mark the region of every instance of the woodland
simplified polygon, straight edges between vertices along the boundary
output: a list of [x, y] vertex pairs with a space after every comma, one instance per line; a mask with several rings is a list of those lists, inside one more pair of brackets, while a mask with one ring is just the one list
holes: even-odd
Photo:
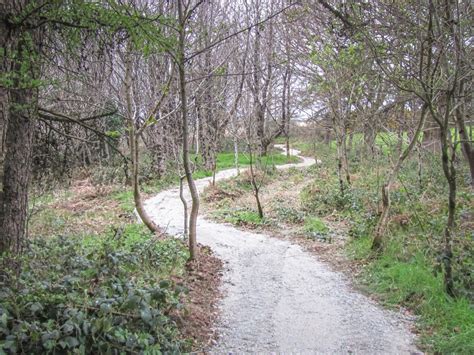
[[[406, 310], [412, 317], [419, 352], [474, 354], [474, 261], [473, 32], [474, 6], [470, 0], [172, 0], [0, 0], [0, 354], [33, 353], [79, 354], [173, 353], [207, 351], [219, 342], [219, 302], [226, 297], [221, 281], [225, 261], [208, 245], [201, 218], [241, 230], [253, 231], [291, 242], [350, 278], [358, 291], [376, 299], [381, 308]], [[179, 218], [171, 224], [176, 208], [152, 196], [179, 196]]]

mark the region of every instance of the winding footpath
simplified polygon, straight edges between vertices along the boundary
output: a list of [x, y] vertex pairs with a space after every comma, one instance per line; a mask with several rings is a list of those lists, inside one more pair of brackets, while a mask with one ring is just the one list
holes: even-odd
[[[224, 298], [220, 301], [221, 315], [217, 327], [219, 338], [217, 344], [209, 351], [215, 353], [271, 353], [269, 352], [308, 354], [320, 353], [327, 354], [356, 353], [361, 354], [416, 354], [420, 353], [413, 344], [415, 337], [408, 329], [408, 323], [401, 314], [385, 310], [367, 297], [351, 289], [349, 282], [342, 274], [334, 271], [297, 245], [262, 234], [239, 230], [229, 225], [216, 223], [199, 216], [198, 223], [198, 242], [211, 247], [217, 256], [225, 262], [225, 270], [223, 286]], [[145, 202], [145, 208], [155, 222], [174, 234], [183, 233], [183, 211], [178, 188], [162, 192]], [[278, 166], [279, 170], [294, 167], [306, 167], [315, 163], [314, 159], [301, 157], [303, 162]], [[216, 173], [216, 180], [229, 178], [238, 174], [234, 168]], [[196, 180], [197, 189], [201, 192], [210, 183], [211, 178]], [[299, 151], [293, 150], [292, 155], [298, 155]]]

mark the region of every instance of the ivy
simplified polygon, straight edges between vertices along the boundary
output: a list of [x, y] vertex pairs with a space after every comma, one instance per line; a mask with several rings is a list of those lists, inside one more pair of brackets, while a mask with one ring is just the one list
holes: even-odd
[[32, 242], [24, 256], [17, 260], [23, 265], [19, 274], [13, 270], [3, 270], [0, 282], [0, 353], [99, 353], [176, 352], [185, 350], [176, 325], [171, 315], [183, 307], [179, 297], [185, 290], [169, 279], [171, 271], [182, 269], [187, 256], [184, 246], [178, 241], [156, 241], [140, 227], [128, 228], [120, 239], [112, 235], [103, 238], [56, 237], [45, 240], [38, 239]]

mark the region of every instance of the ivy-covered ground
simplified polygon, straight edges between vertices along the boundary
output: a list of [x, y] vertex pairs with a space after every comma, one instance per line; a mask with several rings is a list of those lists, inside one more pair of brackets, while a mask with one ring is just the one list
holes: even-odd
[[408, 161], [402, 170], [392, 195], [393, 204], [390, 225], [383, 254], [376, 256], [370, 250], [372, 231], [377, 220], [380, 206], [380, 190], [387, 167], [387, 151], [382, 150], [378, 158], [367, 160], [361, 158], [355, 148], [351, 157], [351, 169], [352, 186], [348, 187], [343, 197], [340, 193], [336, 172], [335, 148], [329, 146], [300, 143], [294, 145], [309, 155], [314, 155], [323, 162], [306, 170], [270, 171], [258, 177], [262, 183], [261, 196], [265, 216], [262, 220], [258, 215], [249, 175], [245, 173], [235, 178], [220, 182], [214, 187], [209, 187], [204, 197], [205, 208], [209, 217], [245, 228], [268, 231], [277, 237], [290, 239], [301, 244], [338, 269], [352, 276], [357, 287], [370, 294], [389, 307], [403, 308], [417, 319], [417, 330], [421, 334], [421, 347], [429, 352], [470, 354], [474, 352], [473, 268], [474, 264], [473, 221], [473, 199], [469, 190], [467, 173], [459, 176], [458, 208], [454, 266], [458, 298], [452, 299], [444, 292], [440, 254], [446, 211], [447, 188], [437, 158], [424, 153], [421, 172], [416, 158]]
[[[214, 307], [218, 294], [221, 264], [208, 249], [202, 248], [199, 263], [187, 263], [188, 253], [184, 242], [175, 238], [158, 239], [142, 225], [137, 223], [133, 211], [133, 200], [131, 192], [121, 186], [92, 184], [90, 179], [74, 180], [70, 188], [45, 194], [32, 200], [29, 228], [30, 237], [23, 256], [15, 259], [2, 258], [0, 276], [0, 353], [148, 353], [181, 352], [201, 349], [214, 337], [211, 326], [216, 313]], [[156, 183], [150, 183], [145, 186], [145, 193], [151, 194], [173, 183], [172, 178]]]

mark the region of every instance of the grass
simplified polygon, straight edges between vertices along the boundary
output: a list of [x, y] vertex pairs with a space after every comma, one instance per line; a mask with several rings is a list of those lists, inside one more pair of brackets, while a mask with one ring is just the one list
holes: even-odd
[[[392, 307], [406, 306], [421, 316], [422, 342], [428, 348], [440, 353], [470, 354], [474, 353], [474, 312], [472, 306], [466, 298], [453, 299], [447, 296], [444, 290], [442, 274], [434, 272], [431, 261], [420, 251], [406, 259], [399, 259], [403, 253], [400, 249], [401, 241], [392, 239], [381, 257], [373, 260], [368, 266], [363, 274], [363, 282], [370, 291], [379, 295], [384, 303]], [[350, 255], [356, 259], [364, 259], [371, 255], [370, 249], [371, 239], [367, 237], [353, 240], [348, 248]]]
[[116, 192], [111, 195], [111, 198], [119, 202], [122, 211], [130, 213], [134, 211], [135, 207], [133, 193], [133, 191], [129, 189], [130, 190], [121, 190]]
[[[423, 156], [423, 168], [420, 182], [418, 174], [418, 163], [415, 159], [405, 162], [392, 192], [392, 205], [391, 222], [384, 241], [384, 251], [374, 258], [371, 247], [373, 229], [377, 221], [380, 201], [380, 188], [387, 170], [387, 162], [385, 158], [371, 160], [351, 154], [352, 187], [347, 186], [344, 196], [340, 195], [334, 161], [335, 153], [333, 146], [317, 146], [317, 151], [324, 152], [323, 164], [315, 171], [315, 179], [301, 192], [301, 198], [310, 218], [332, 215], [350, 222], [350, 241], [346, 247], [350, 258], [361, 261], [365, 265], [360, 282], [372, 293], [377, 295], [386, 304], [392, 307], [406, 306], [419, 316], [422, 345], [428, 352], [466, 354], [474, 354], [474, 314], [472, 293], [470, 289], [474, 283], [472, 277], [473, 255], [472, 224], [460, 217], [472, 213], [472, 194], [467, 183], [463, 178], [464, 172], [460, 171], [458, 185], [458, 210], [456, 236], [454, 247], [454, 270], [458, 297], [454, 299], [448, 296], [444, 289], [440, 251], [442, 247], [444, 226], [446, 221], [447, 188], [438, 157], [427, 153]], [[388, 154], [387, 136], [375, 141]], [[313, 224], [317, 230], [320, 223], [308, 221], [307, 231]]]
[[313, 235], [315, 234], [323, 236], [327, 234], [329, 232], [329, 228], [326, 225], [320, 218], [316, 217], [309, 217], [305, 218], [304, 226], [304, 230], [308, 233]]
[[240, 226], [255, 227], [263, 225], [267, 223], [266, 219], [259, 216], [257, 212], [251, 209], [232, 209], [224, 209], [219, 211], [214, 214], [214, 216], [225, 221], [225, 222]]
[[[284, 155], [277, 151], [272, 151], [268, 155], [261, 158], [260, 163], [265, 166], [280, 165], [291, 163], [295, 163], [299, 162], [299, 158], [292, 156], [288, 158]], [[221, 170], [230, 169], [235, 167], [235, 158], [233, 152], [221, 152], [217, 154], [216, 163], [217, 171]], [[212, 171], [206, 170], [202, 166], [192, 175], [196, 179], [212, 176]], [[240, 153], [239, 156], [238, 163], [240, 167], [247, 167], [250, 163], [250, 159], [249, 155], [244, 153]], [[196, 155], [192, 154], [190, 158], [192, 160], [196, 160]], [[198, 162], [198, 166], [202, 164], [200, 156], [197, 160]]]

